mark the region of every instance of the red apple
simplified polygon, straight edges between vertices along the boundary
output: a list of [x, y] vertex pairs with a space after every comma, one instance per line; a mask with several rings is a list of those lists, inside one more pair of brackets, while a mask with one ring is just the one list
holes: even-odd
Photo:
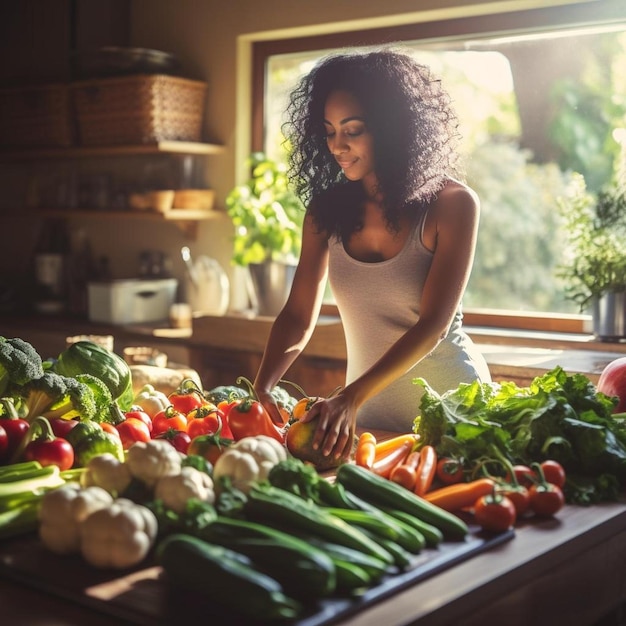
[[619, 397], [619, 401], [613, 412], [618, 413], [626, 412], [626, 357], [621, 357], [607, 364], [601, 374], [597, 386], [597, 390], [609, 396], [615, 396]]

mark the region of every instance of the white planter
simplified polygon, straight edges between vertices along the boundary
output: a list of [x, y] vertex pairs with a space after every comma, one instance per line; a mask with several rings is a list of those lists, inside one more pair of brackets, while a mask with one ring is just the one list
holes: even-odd
[[617, 293], [607, 293], [594, 300], [593, 305], [593, 330], [597, 338], [603, 341], [618, 341], [626, 337], [626, 292], [621, 292]]

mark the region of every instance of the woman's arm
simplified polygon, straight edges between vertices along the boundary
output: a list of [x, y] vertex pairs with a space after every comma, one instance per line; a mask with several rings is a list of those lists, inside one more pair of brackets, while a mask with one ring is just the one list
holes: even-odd
[[313, 332], [321, 308], [328, 270], [328, 245], [326, 235], [317, 232], [311, 217], [307, 215], [304, 220], [301, 253], [288, 300], [273, 324], [259, 369], [254, 382], [255, 391], [276, 423], [282, 423], [277, 409], [270, 392], [306, 346]]

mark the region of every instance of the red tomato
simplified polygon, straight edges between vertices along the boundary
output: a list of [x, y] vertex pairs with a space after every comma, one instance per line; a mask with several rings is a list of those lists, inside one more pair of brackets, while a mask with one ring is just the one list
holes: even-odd
[[134, 407], [128, 411], [124, 413], [126, 418], [134, 418], [139, 420], [145, 423], [151, 433], [152, 432], [153, 426], [152, 418], [145, 411], [138, 407]]
[[4, 460], [8, 452], [9, 446], [9, 441], [8, 434], [1, 424], [0, 426], [0, 463]]
[[[515, 477], [518, 483], [528, 488], [534, 484], [537, 478], [536, 472], [527, 465], [515, 465], [513, 468]], [[507, 476], [506, 478], [508, 482], [511, 478]]]
[[186, 432], [188, 427], [186, 416], [177, 410], [172, 406], [170, 406], [155, 415], [152, 421], [152, 437], [154, 438], [170, 429]]
[[497, 493], [493, 493], [480, 497], [474, 505], [474, 515], [477, 523], [485, 530], [492, 532], [503, 532], [513, 527], [516, 520], [516, 510], [512, 501], [507, 497]]
[[7, 436], [8, 444], [6, 452], [6, 458], [10, 459], [26, 434], [30, 425], [27, 420], [19, 418], [8, 418], [4, 419], [0, 419], [0, 423]]
[[522, 485], [515, 486], [511, 484], [498, 486], [497, 492], [502, 495], [507, 497], [513, 504], [515, 508], [517, 518], [519, 518], [529, 509], [530, 503], [530, 497], [528, 489]]
[[54, 435], [58, 437], [65, 438], [72, 428], [78, 424], [78, 421], [73, 419], [66, 419], [58, 417], [54, 417], [50, 418], [47, 418], [52, 428]]
[[237, 401], [229, 410], [226, 417], [229, 426], [235, 440], [239, 440], [248, 436], [264, 435], [272, 437], [281, 443], [285, 442], [285, 433], [274, 423], [266, 410], [260, 402], [251, 398], [246, 398]]
[[456, 459], [443, 457], [437, 462], [436, 475], [440, 482], [446, 485], [458, 483], [463, 479], [463, 467], [461, 462]]
[[537, 516], [544, 517], [551, 517], [559, 511], [563, 506], [565, 502], [562, 490], [557, 486], [550, 483], [541, 483], [532, 486], [529, 491], [530, 497], [530, 508]]
[[58, 437], [53, 439], [36, 439], [30, 442], [26, 447], [24, 453], [24, 459], [27, 461], [38, 461], [42, 466], [57, 465], [61, 471], [70, 469], [74, 463], [74, 451], [71, 445], [67, 440]]
[[148, 442], [151, 438], [151, 434], [144, 422], [136, 418], [128, 418], [115, 426], [119, 434], [123, 449], [126, 450], [138, 441]]
[[192, 439], [187, 451], [187, 455], [197, 455], [203, 457], [213, 465], [221, 455], [229, 446], [233, 444], [233, 440], [220, 437], [216, 435], [202, 435]]
[[223, 420], [216, 408], [214, 411], [204, 414], [200, 413], [199, 415], [203, 415], [188, 420], [188, 424], [187, 431], [191, 439], [199, 435], [214, 434], [222, 427]]
[[562, 489], [564, 487], [566, 480], [566, 474], [564, 469], [561, 464], [553, 460], [547, 460], [539, 464], [543, 473], [546, 482], [553, 484]]
[[172, 429], [158, 435], [157, 438], [168, 440], [175, 449], [184, 454], [187, 454], [191, 439], [188, 433], [183, 431], [176, 431]]
[[186, 415], [206, 402], [206, 401], [200, 389], [190, 380], [190, 386], [182, 387], [168, 395], [168, 399], [177, 411]]
[[115, 436], [119, 439], [120, 439], [120, 434], [116, 427], [112, 424], [107, 422], [102, 422], [100, 425], [103, 431], [107, 432]]

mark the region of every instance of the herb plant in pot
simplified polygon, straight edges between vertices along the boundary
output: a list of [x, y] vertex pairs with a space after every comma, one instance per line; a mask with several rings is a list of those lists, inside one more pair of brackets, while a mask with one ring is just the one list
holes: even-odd
[[250, 177], [246, 183], [233, 187], [226, 199], [227, 211], [233, 222], [235, 229], [232, 260], [234, 264], [248, 268], [254, 290], [253, 303], [259, 315], [274, 316], [280, 312], [287, 298], [300, 251], [304, 207], [296, 194], [290, 190], [285, 165], [269, 159], [263, 153], [255, 152], [248, 159]]
[[592, 314], [594, 334], [601, 340], [616, 341], [626, 337], [626, 185], [623, 178], [618, 177], [607, 187], [595, 194], [588, 192], [582, 175], [574, 175], [567, 196], [561, 199], [560, 206], [568, 238], [567, 263], [561, 267], [560, 274], [567, 282], [567, 295], [580, 305], [581, 311], [590, 310]]

